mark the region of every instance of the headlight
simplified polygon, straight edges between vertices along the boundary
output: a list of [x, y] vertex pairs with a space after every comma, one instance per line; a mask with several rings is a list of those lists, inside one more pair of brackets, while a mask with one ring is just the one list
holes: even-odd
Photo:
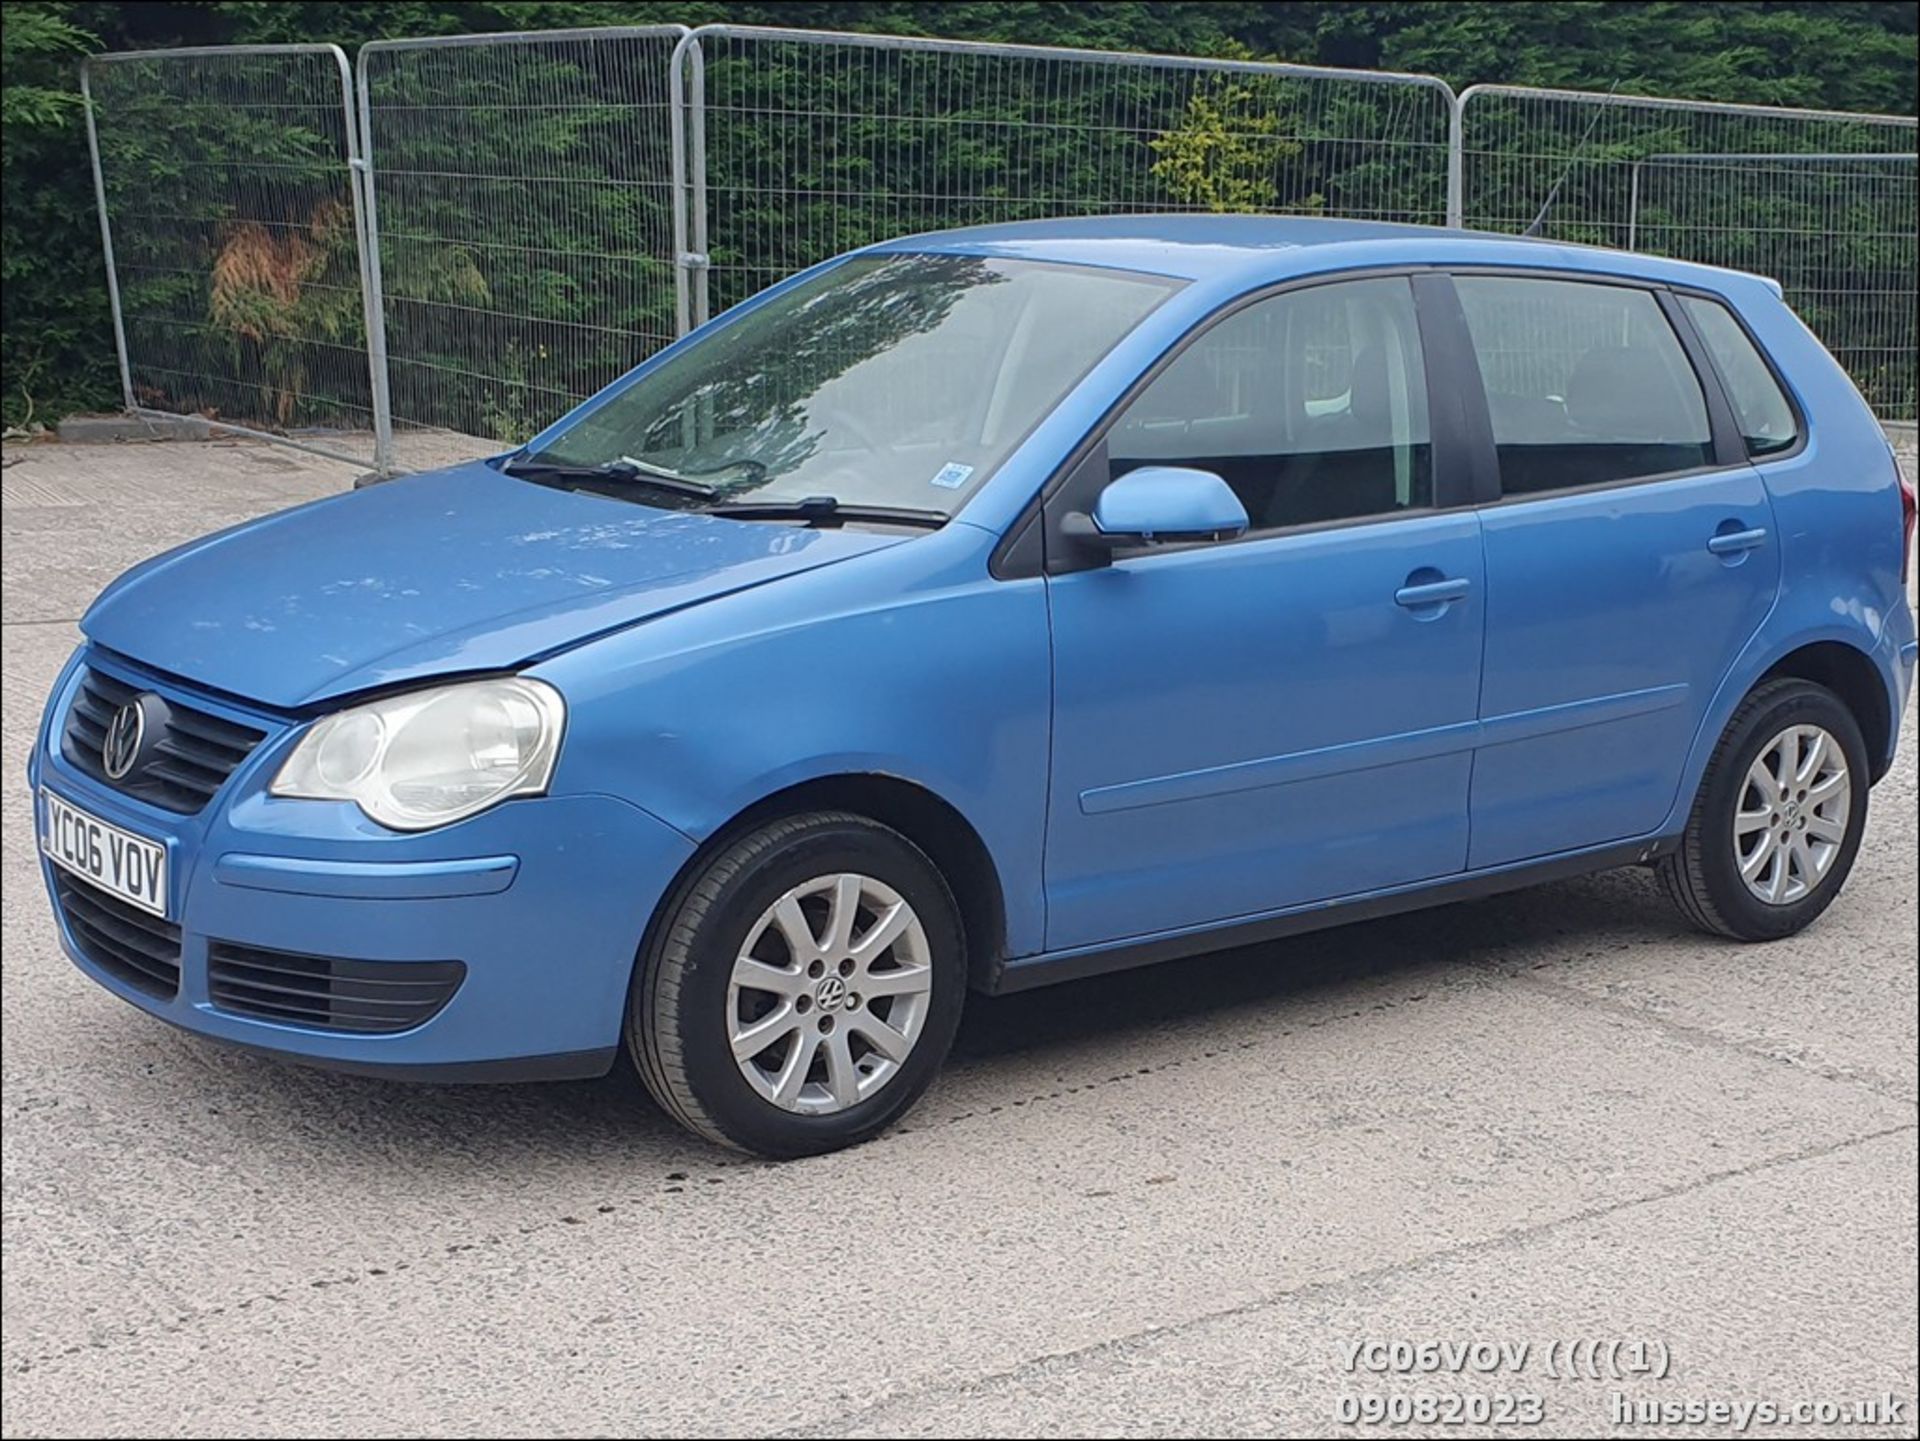
[[508, 677], [438, 687], [394, 696], [336, 713], [316, 723], [285, 762], [269, 788], [274, 796], [355, 801], [371, 819], [396, 830], [425, 830], [467, 817], [509, 796], [543, 792], [556, 760], [565, 713], [564, 701], [553, 687], [535, 679]]

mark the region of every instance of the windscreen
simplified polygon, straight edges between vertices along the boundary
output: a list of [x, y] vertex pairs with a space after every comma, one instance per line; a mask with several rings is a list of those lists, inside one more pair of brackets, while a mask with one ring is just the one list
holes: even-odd
[[649, 373], [547, 442], [538, 458], [567, 467], [632, 466], [697, 482], [726, 502], [790, 502], [829, 496], [848, 506], [898, 507], [951, 514], [1093, 365], [1179, 284], [1175, 281], [1133, 272], [985, 257], [935, 254], [893, 254], [853, 258], [741, 315]]

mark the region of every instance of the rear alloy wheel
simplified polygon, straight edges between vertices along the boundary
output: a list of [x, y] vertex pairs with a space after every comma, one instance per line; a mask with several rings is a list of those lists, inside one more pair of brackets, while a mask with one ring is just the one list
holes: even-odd
[[1809, 897], [1830, 874], [1848, 836], [1852, 797], [1849, 766], [1838, 740], [1816, 724], [1789, 726], [1767, 743], [1749, 768], [1732, 828], [1735, 863], [1750, 892], [1765, 904], [1787, 906]]
[[1702, 929], [1743, 940], [1769, 940], [1794, 934], [1816, 919], [1839, 893], [1856, 857], [1868, 809], [1868, 762], [1864, 740], [1852, 713], [1830, 690], [1805, 680], [1780, 680], [1756, 688], [1731, 719], [1704, 776], [1680, 847], [1658, 865], [1663, 884], [1681, 912]]
[[670, 898], [637, 972], [627, 1019], [628, 1046], [650, 1092], [687, 1127], [720, 1143], [778, 1158], [814, 1154], [867, 1140], [903, 1113], [931, 1081], [953, 1039], [966, 989], [964, 942], [956, 906], [942, 877], [924, 853], [897, 832], [863, 817], [819, 812], [769, 823], [729, 844]]

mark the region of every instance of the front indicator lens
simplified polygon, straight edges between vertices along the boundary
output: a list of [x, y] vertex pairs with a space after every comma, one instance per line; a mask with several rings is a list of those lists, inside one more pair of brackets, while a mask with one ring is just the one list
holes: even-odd
[[558, 752], [566, 708], [557, 690], [543, 682], [523, 677], [508, 677], [449, 685], [398, 695], [336, 713], [316, 723], [286, 760], [269, 788], [273, 796], [353, 801], [377, 823], [399, 830], [425, 830], [468, 817], [509, 796], [541, 793], [547, 786]]

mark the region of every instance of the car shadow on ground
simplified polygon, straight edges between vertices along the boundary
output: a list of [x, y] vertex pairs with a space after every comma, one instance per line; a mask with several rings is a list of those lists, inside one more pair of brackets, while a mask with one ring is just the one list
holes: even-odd
[[[1647, 872], [1585, 878], [1003, 997], [972, 996], [949, 1066], [973, 1089], [992, 1092], [994, 1067], [1006, 1067], [1009, 1099], [1028, 1094], [1015, 1070], [1104, 1044], [1118, 1053], [1171, 1024], [1255, 1015], [1282, 1031], [1352, 982], [1385, 976], [1441, 979], [1466, 967], [1492, 972], [1525, 969], [1554, 942], [1579, 934], [1581, 954], [1598, 954], [1670, 938], [1682, 929]], [[687, 1167], [703, 1171], [758, 1163], [687, 1136], [655, 1106], [624, 1059], [600, 1080], [499, 1086], [429, 1086], [340, 1075], [237, 1051], [129, 1016], [101, 1067], [142, 1066], [152, 1085], [177, 1093], [180, 1103], [205, 1113], [199, 1124], [236, 1149], [296, 1142], [304, 1165], [375, 1166], [400, 1153], [431, 1167], [476, 1171], [536, 1158], [541, 1167], [642, 1178], [656, 1164], [669, 1184]], [[938, 1083], [923, 1112], [940, 1104]]]
[[[1245, 946], [1010, 996], [972, 998], [954, 1051], [955, 1060], [984, 1059], [1194, 1018], [1249, 1009], [1271, 1012], [1276, 1023], [1345, 983], [1390, 974], [1442, 973], [1466, 965], [1525, 965], [1528, 950], [1571, 933], [1590, 932], [1594, 949], [1675, 933], [1683, 927], [1668, 913], [1650, 873], [1622, 873], [1604, 879], [1588, 878]], [[1622, 905], [1623, 891], [1642, 893], [1643, 904]]]

